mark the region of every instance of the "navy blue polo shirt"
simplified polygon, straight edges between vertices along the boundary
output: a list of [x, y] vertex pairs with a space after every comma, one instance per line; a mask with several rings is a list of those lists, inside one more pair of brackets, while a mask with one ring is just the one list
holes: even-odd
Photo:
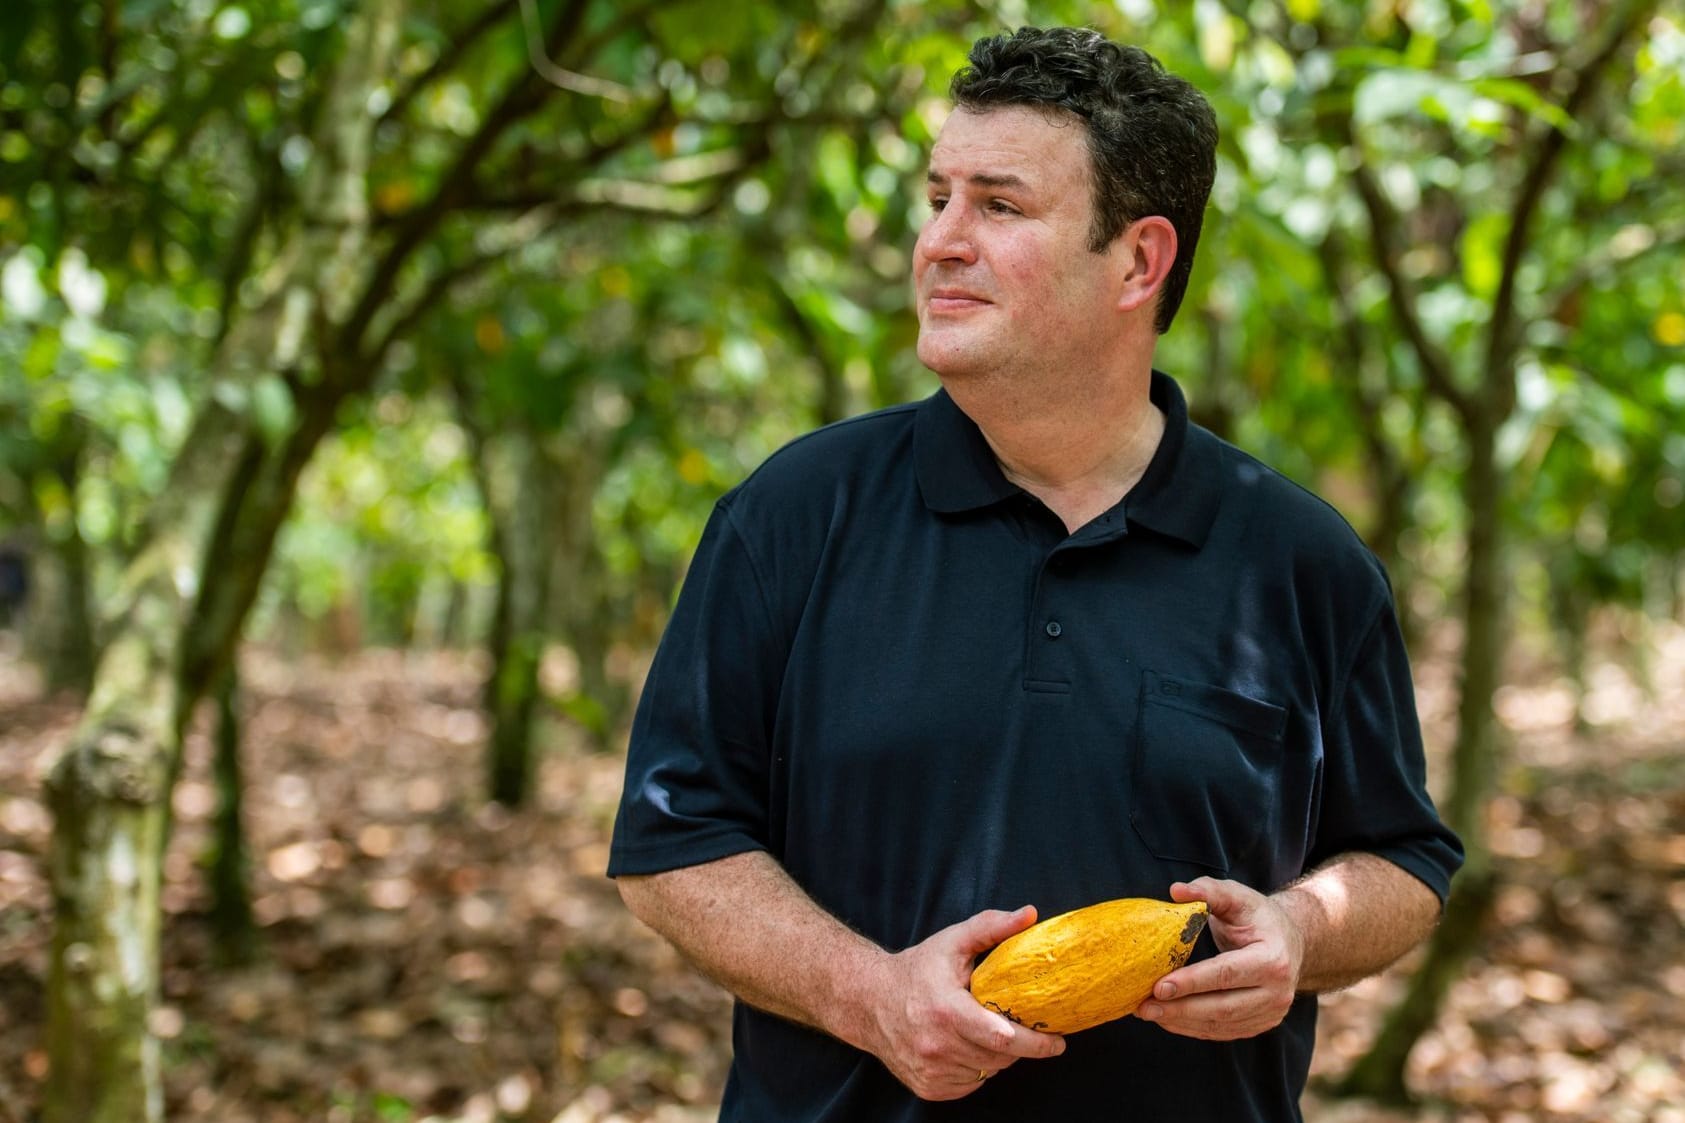
[[[1271, 892], [1327, 858], [1352, 850], [1382, 855], [1445, 896], [1462, 851], [1429, 800], [1412, 686], [1384, 570], [1332, 507], [1191, 422], [1175, 382], [1155, 372], [1151, 392], [1168, 425], [1143, 478], [1117, 506], [1071, 534], [1050, 510], [1004, 477], [980, 431], [945, 393], [832, 425], [792, 442], [717, 503], [640, 697], [608, 873], [649, 874], [753, 850], [768, 850], [823, 908], [880, 945], [898, 951], [981, 910], [1035, 904], [1043, 917], [1114, 897], [1167, 897], [1171, 882], [1214, 874]], [[1129, 1017], [1070, 1037], [1062, 1057], [1017, 1063], [956, 1104], [918, 1101], [874, 1058], [821, 1033], [739, 1003], [722, 1120], [764, 1122], [961, 1120], [1295, 1120], [1314, 1039], [1315, 999], [1302, 996], [1280, 1027], [1250, 1040], [1208, 1044]]]

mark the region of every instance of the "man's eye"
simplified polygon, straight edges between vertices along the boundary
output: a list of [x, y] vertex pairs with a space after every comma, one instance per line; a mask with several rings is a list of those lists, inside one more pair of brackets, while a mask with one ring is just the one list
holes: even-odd
[[944, 197], [934, 197], [929, 200], [928, 204], [932, 212], [939, 212], [944, 209], [947, 201]]
[[989, 206], [991, 210], [997, 213], [1008, 214], [1014, 214], [1018, 213], [1016, 208], [1010, 204], [1002, 200], [997, 199], [990, 202]]

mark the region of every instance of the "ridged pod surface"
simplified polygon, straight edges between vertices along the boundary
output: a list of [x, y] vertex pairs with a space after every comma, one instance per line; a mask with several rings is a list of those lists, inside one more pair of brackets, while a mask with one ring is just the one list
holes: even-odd
[[1132, 1013], [1160, 978], [1186, 963], [1208, 916], [1205, 902], [1174, 903], [1144, 898], [1127, 898], [1104, 902], [1055, 916], [1001, 942], [973, 971], [969, 989], [980, 1003], [1031, 1029], [1060, 1034], [1073, 1033]]

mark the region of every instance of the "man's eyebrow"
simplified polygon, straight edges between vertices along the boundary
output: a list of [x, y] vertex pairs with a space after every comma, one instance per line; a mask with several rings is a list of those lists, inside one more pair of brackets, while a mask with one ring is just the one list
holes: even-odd
[[[1030, 185], [1020, 177], [1010, 173], [997, 173], [979, 172], [966, 177], [966, 182], [974, 186], [993, 188], [1010, 188], [1025, 189]], [[949, 176], [932, 169], [927, 172], [927, 184], [945, 187], [949, 182]]]

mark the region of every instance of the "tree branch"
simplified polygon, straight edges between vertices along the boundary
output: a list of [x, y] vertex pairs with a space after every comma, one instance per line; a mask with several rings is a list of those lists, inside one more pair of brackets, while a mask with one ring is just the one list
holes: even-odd
[[[576, 191], [572, 197], [545, 196], [533, 199], [525, 215], [474, 254], [444, 268], [432, 276], [416, 299], [392, 322], [360, 365], [376, 368], [394, 342], [407, 336], [448, 293], [507, 256], [514, 247], [531, 243], [550, 234], [565, 221], [584, 214], [614, 212], [677, 220], [697, 220], [715, 211], [745, 175], [771, 155], [770, 137], [765, 131], [741, 148], [741, 159], [712, 183], [712, 192], [699, 200], [673, 199], [673, 188], [622, 181], [593, 181], [601, 185], [596, 192]], [[641, 187], [668, 194], [660, 197], [640, 191]]]
[[575, 200], [593, 205], [618, 198], [644, 201], [632, 204], [639, 209], [680, 213], [688, 208], [683, 188], [700, 186], [735, 177], [745, 167], [757, 161], [756, 153], [762, 150], [761, 144], [753, 142], [743, 147], [722, 149], [669, 160], [638, 179], [605, 177], [590, 179], [574, 177], [570, 187], [557, 183], [519, 184], [499, 191], [485, 186], [464, 197], [462, 210], [523, 211], [552, 202]]
[[1343, 120], [1347, 142], [1358, 155], [1358, 163], [1352, 174], [1360, 198], [1368, 215], [1374, 256], [1389, 289], [1389, 306], [1400, 329], [1414, 352], [1428, 388], [1466, 419], [1471, 417], [1476, 404], [1457, 383], [1449, 359], [1427, 333], [1419, 315], [1415, 291], [1403, 274], [1399, 259], [1400, 219], [1362, 155], [1362, 149], [1349, 114]]
[[[375, 266], [352, 312], [339, 331], [339, 346], [347, 355], [362, 352], [363, 337], [379, 310], [391, 294], [405, 263], [464, 197], [485, 157], [509, 128], [538, 109], [544, 103], [545, 89], [530, 69], [524, 69], [513, 81], [477, 130], [463, 145], [432, 196], [400, 223], [392, 241]], [[586, 0], [571, 0], [558, 15], [547, 48], [552, 52], [576, 33], [588, 6]]]
[[[1501, 272], [1489, 328], [1485, 370], [1497, 376], [1487, 380], [1495, 417], [1505, 417], [1514, 406], [1515, 379], [1507, 374], [1520, 340], [1516, 311], [1516, 283], [1540, 202], [1569, 139], [1567, 133], [1554, 125], [1546, 127], [1544, 136], [1528, 146], [1533, 155], [1524, 172], [1511, 213], [1511, 220], [1501, 259]], [[1597, 89], [1620, 48], [1655, 5], [1656, 0], [1624, 0], [1612, 20], [1604, 21], [1600, 37], [1594, 41], [1585, 60], [1573, 71], [1572, 85], [1561, 107], [1568, 118], [1578, 120]]]
[[[602, 181], [599, 192], [577, 194], [571, 198], [536, 198], [523, 217], [510, 225], [516, 233], [506, 233], [489, 246], [432, 274], [422, 291], [391, 324], [359, 362], [360, 366], [377, 366], [394, 343], [408, 335], [443, 298], [464, 283], [508, 256], [515, 246], [529, 244], [553, 233], [565, 220], [592, 213], [615, 213], [692, 222], [714, 212], [728, 197], [734, 178], [721, 181], [709, 195], [697, 201], [659, 196], [639, 190], [652, 185], [623, 181]], [[654, 191], [672, 192], [655, 186]]]
[[563, 90], [628, 104], [636, 100], [634, 92], [621, 84], [568, 70], [555, 62], [544, 47], [540, 21], [535, 0], [520, 0], [524, 36], [530, 65], [541, 78]]
[[[1325, 122], [1333, 127], [1338, 139], [1358, 157], [1352, 178], [1369, 221], [1371, 248], [1378, 267], [1388, 286], [1390, 312], [1415, 356], [1428, 390], [1451, 406], [1460, 417], [1471, 418], [1476, 403], [1457, 383], [1451, 358], [1428, 335], [1419, 312], [1416, 292], [1403, 272], [1401, 262], [1402, 220], [1369, 166], [1354, 121], [1349, 97], [1338, 112], [1330, 113]], [[1272, 6], [1277, 25], [1269, 32], [1271, 39], [1297, 63], [1302, 61], [1306, 52], [1293, 44], [1286, 31], [1295, 21], [1287, 7], [1278, 1]], [[1251, 11], [1242, 0], [1221, 0], [1229, 13], [1251, 21]], [[1327, 41], [1329, 33], [1320, 20], [1313, 23], [1319, 40]]]
[[491, 172], [493, 181], [506, 185], [499, 191], [486, 186], [482, 177], [463, 188], [460, 204], [463, 209], [524, 210], [558, 200], [566, 195], [566, 187], [637, 141], [647, 138], [672, 120], [670, 97], [665, 93], [652, 105], [643, 120], [605, 141], [594, 143], [577, 156], [554, 161], [559, 173], [553, 180], [510, 183], [515, 177], [506, 172]]
[[[359, 364], [378, 368], [393, 344], [414, 330], [437, 305], [456, 288], [505, 258], [510, 251], [510, 237], [499, 238], [496, 243], [442, 268], [429, 277], [424, 288], [392, 322]], [[523, 219], [511, 224], [515, 228], [525, 227], [519, 240], [523, 245], [547, 235], [575, 210], [554, 205], [536, 207]]]
[[[1316, 247], [1338, 324], [1334, 357], [1348, 366], [1348, 372], [1334, 376], [1333, 383], [1344, 395], [1359, 424], [1361, 438], [1366, 449], [1375, 489], [1376, 513], [1366, 530], [1366, 538], [1389, 565], [1399, 561], [1398, 539], [1404, 527], [1412, 478], [1405, 453], [1386, 436], [1382, 417], [1387, 397], [1386, 388], [1377, 394], [1365, 381], [1365, 361], [1370, 353], [1358, 310], [1353, 306], [1347, 276], [1347, 254], [1338, 233], [1330, 232]], [[1392, 366], [1385, 347], [1380, 351], [1384, 387], [1393, 382]], [[1417, 414], [1419, 431], [1420, 396], [1410, 403]]]
[[[158, 129], [170, 123], [177, 126], [169, 151], [157, 162], [163, 167], [177, 160], [200, 130], [229, 106], [237, 105], [240, 94], [266, 78], [268, 55], [254, 65], [259, 56], [237, 55], [222, 68], [207, 64], [202, 57], [182, 58], [172, 72], [167, 95], [160, 99], [157, 110], [137, 126], [121, 129], [115, 138], [121, 171]], [[212, 74], [200, 95], [190, 96], [185, 93], [188, 74], [197, 65]], [[138, 79], [123, 89], [123, 98], [131, 96], [146, 86], [146, 79]]]
[[438, 304], [445, 297], [460, 284], [485, 270], [504, 256], [501, 251], [497, 253], [479, 254], [443, 269], [430, 278], [426, 288], [380, 337], [368, 352], [367, 360], [378, 367], [385, 359], [392, 346], [412, 332]]
[[493, 0], [472, 21], [449, 36], [449, 45], [399, 91], [380, 116], [380, 122], [399, 119], [417, 95], [424, 89], [457, 65], [483, 36], [515, 10], [518, 0]]
[[[100, 70], [108, 91], [115, 85], [118, 74], [119, 13], [117, 0], [102, 0], [100, 5], [98, 42]], [[107, 142], [113, 139], [116, 106], [115, 102], [107, 102], [97, 114], [96, 119], [100, 134]]]
[[1366, 346], [1360, 317], [1353, 305], [1346, 282], [1345, 255], [1335, 232], [1331, 231], [1317, 245], [1317, 255], [1333, 305], [1337, 327], [1335, 357], [1351, 368], [1345, 376], [1336, 375], [1333, 381], [1344, 392], [1350, 406], [1361, 422], [1361, 436], [1381, 474], [1389, 480], [1397, 474], [1397, 456], [1384, 438], [1378, 421], [1384, 404], [1381, 397], [1370, 392], [1361, 375]]
[[257, 244], [264, 227], [264, 219], [275, 207], [281, 193], [285, 175], [277, 158], [267, 158], [260, 139], [249, 131], [245, 134], [254, 176], [257, 181], [256, 189], [249, 196], [219, 270], [219, 292], [217, 328], [208, 348], [214, 354], [228, 334], [237, 313], [239, 289], [254, 259]]
[[[392, 344], [410, 332], [451, 291], [507, 255], [512, 247], [503, 239], [433, 274], [417, 296], [370, 345], [364, 338], [396, 284], [403, 263], [453, 210], [470, 208], [524, 211], [520, 224], [526, 231], [516, 244], [527, 244], [552, 232], [563, 220], [587, 213], [623, 213], [642, 217], [694, 221], [713, 213], [729, 198], [732, 188], [772, 154], [772, 127], [786, 119], [775, 105], [747, 123], [756, 126], [738, 147], [667, 160], [649, 181], [605, 178], [525, 185], [498, 193], [480, 189], [482, 158], [506, 127], [541, 104], [544, 90], [531, 81], [530, 73], [515, 83], [462, 150], [433, 196], [419, 207], [396, 217], [398, 231], [341, 335], [341, 347], [360, 355], [359, 366], [377, 366]], [[643, 121], [571, 160], [572, 170], [590, 169], [671, 119], [671, 106], [665, 94], [650, 107]], [[583, 13], [584, 4], [576, 0], [551, 37], [550, 57], [569, 57], [554, 41], [567, 42]], [[862, 9], [840, 30], [838, 42], [869, 30], [881, 8], [881, 0]], [[607, 42], [612, 26], [591, 37], [591, 42]], [[683, 190], [678, 185], [707, 185], [707, 191]]]
[[1557, 307], [1574, 292], [1594, 282], [1609, 270], [1625, 265], [1657, 251], [1685, 247], [1685, 219], [1677, 219], [1654, 225], [1636, 225], [1627, 227], [1601, 242], [1598, 248], [1581, 259], [1578, 265], [1546, 301], [1547, 307]]
[[588, 57], [628, 29], [647, 27], [651, 15], [658, 10], [669, 9], [694, 0], [646, 0], [640, 4], [622, 8], [615, 18], [581, 43], [579, 53], [583, 57]]
[[846, 411], [846, 382], [818, 328], [813, 324], [790, 291], [791, 283], [787, 273], [773, 266], [768, 258], [763, 272], [767, 290], [786, 323], [795, 334], [801, 347], [816, 365], [820, 378], [820, 393], [817, 409], [819, 424], [828, 424], [842, 419]]

